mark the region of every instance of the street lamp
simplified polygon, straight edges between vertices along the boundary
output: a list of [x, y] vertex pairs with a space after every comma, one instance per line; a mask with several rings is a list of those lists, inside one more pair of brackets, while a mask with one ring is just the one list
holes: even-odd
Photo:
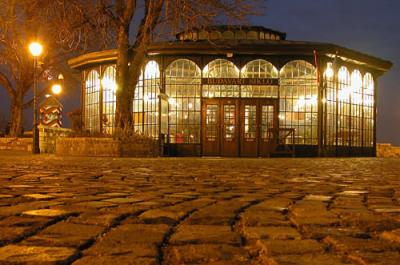
[[62, 86], [59, 84], [53, 84], [51, 88], [52, 93], [55, 95], [56, 95], [60, 94], [62, 90]]
[[32, 42], [29, 46], [29, 50], [34, 59], [34, 74], [33, 87], [33, 91], [34, 95], [33, 96], [33, 143], [32, 154], [36, 154], [40, 153], [39, 146], [39, 136], [37, 120], [37, 61], [38, 57], [42, 54], [43, 50], [43, 46], [38, 42]]

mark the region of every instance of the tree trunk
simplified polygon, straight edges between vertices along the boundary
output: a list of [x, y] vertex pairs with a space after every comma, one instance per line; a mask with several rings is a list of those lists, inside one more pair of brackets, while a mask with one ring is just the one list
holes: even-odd
[[11, 106], [10, 105], [11, 119], [11, 125], [10, 129], [9, 136], [15, 137], [22, 136], [23, 132], [23, 95], [20, 94], [22, 93], [18, 93], [14, 99], [12, 99]]
[[129, 91], [127, 79], [128, 75], [128, 68], [129, 56], [128, 52], [129, 46], [129, 26], [120, 26], [118, 30], [118, 41], [117, 45], [118, 57], [116, 69], [116, 80], [117, 84], [116, 97], [115, 127], [122, 129], [128, 129], [132, 124], [132, 99], [129, 95]]

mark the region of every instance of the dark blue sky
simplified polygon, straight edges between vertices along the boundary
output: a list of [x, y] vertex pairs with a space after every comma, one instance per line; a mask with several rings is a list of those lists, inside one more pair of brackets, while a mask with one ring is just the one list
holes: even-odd
[[[378, 104], [378, 142], [389, 142], [400, 145], [400, 53], [400, 19], [398, 13], [400, 9], [400, 1], [394, 0], [266, 0], [266, 6], [265, 15], [251, 19], [253, 25], [260, 25], [286, 32], [290, 40], [302, 40], [334, 43], [392, 61], [394, 65], [391, 71], [379, 79]], [[79, 106], [79, 86], [77, 85], [66, 90], [61, 99], [65, 106], [64, 120], [67, 124], [66, 112]], [[5, 91], [0, 88], [0, 117], [7, 116], [9, 103]], [[27, 129], [30, 123], [28, 119], [25, 124]]]
[[400, 6], [400, 1], [396, 0], [267, 0], [265, 16], [252, 19], [252, 23], [276, 29], [287, 33], [287, 38], [293, 40], [304, 40], [334, 43], [389, 60], [395, 65], [391, 70], [379, 79], [378, 96], [378, 142], [390, 142], [400, 146], [400, 30], [400, 18], [399, 14]]

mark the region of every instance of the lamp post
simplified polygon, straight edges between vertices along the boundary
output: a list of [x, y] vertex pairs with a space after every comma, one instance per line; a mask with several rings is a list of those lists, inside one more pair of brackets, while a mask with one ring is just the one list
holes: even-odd
[[32, 42], [29, 46], [29, 50], [34, 59], [34, 70], [33, 91], [33, 142], [32, 154], [36, 154], [40, 153], [39, 144], [39, 136], [37, 120], [37, 61], [38, 57], [42, 54], [43, 50], [43, 46], [40, 43], [36, 42]]

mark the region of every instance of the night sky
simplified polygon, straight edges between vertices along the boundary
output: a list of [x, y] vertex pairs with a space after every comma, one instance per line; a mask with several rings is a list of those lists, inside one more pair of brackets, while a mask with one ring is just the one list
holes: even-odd
[[[333, 43], [389, 60], [395, 64], [392, 70], [379, 79], [378, 102], [378, 142], [389, 142], [400, 146], [400, 72], [400, 19], [398, 13], [400, 9], [400, 1], [392, 0], [267, 0], [266, 5], [265, 15], [251, 19], [251, 23], [286, 32], [288, 40], [296, 40], [313, 41]], [[60, 98], [64, 106], [64, 124], [69, 127], [69, 120], [65, 117], [67, 112], [79, 106], [79, 83], [69, 81], [70, 85]], [[8, 115], [9, 102], [5, 91], [0, 88], [0, 120]], [[25, 123], [26, 129], [31, 127], [30, 117], [32, 113], [28, 111]]]

